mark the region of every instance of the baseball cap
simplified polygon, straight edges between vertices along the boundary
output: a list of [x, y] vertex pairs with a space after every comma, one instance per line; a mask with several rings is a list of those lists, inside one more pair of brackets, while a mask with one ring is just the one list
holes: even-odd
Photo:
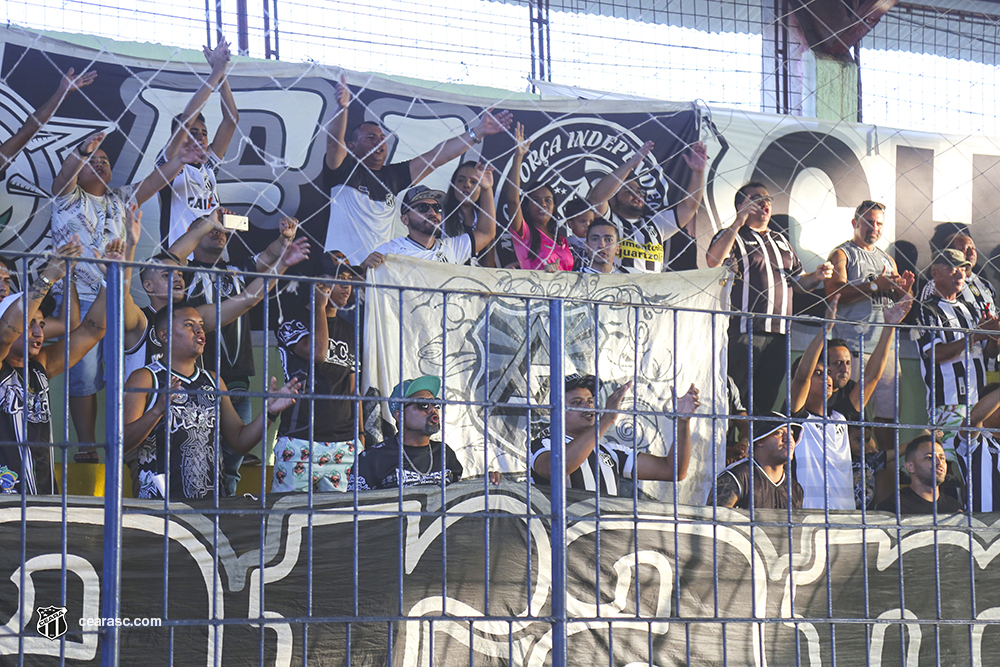
[[404, 195], [402, 203], [404, 207], [409, 207], [416, 202], [426, 200], [431, 200], [443, 205], [446, 195], [443, 191], [432, 189], [422, 185], [418, 185], [408, 190]]
[[401, 410], [404, 404], [401, 399], [409, 398], [419, 391], [428, 390], [433, 396], [437, 397], [441, 388], [441, 378], [436, 376], [431, 376], [427, 375], [414, 379], [405, 380], [394, 388], [389, 398], [390, 412], [394, 415], [399, 410]]
[[597, 396], [597, 381], [594, 375], [574, 373], [565, 377], [565, 393], [579, 388], [585, 388], [590, 389], [593, 395]]
[[932, 264], [941, 264], [953, 267], [972, 267], [971, 262], [966, 259], [964, 253], [956, 249], [944, 249], [937, 254]]
[[793, 440], [797, 442], [801, 435], [802, 429], [802, 425], [797, 423], [789, 423], [789, 418], [785, 415], [776, 411], [772, 411], [755, 415], [754, 426], [755, 436], [753, 442], [756, 443], [774, 433], [783, 427], [788, 426], [791, 432]]

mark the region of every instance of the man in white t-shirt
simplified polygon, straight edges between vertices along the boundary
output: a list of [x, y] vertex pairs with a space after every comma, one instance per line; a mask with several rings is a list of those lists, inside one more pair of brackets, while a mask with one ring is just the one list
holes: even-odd
[[[113, 175], [110, 160], [100, 146], [105, 136], [103, 131], [88, 136], [77, 148], [70, 151], [52, 185], [53, 204], [51, 222], [51, 233], [54, 247], [62, 246], [77, 235], [84, 247], [84, 256], [99, 258], [105, 246], [112, 240], [124, 238], [126, 218], [131, 201], [140, 206], [173, 179], [184, 165], [199, 161], [203, 155], [199, 145], [187, 145], [165, 164], [157, 168], [140, 182], [114, 188], [110, 186]], [[96, 407], [96, 394], [104, 385], [104, 378], [100, 344], [68, 371], [70, 409], [79, 443], [95, 443]], [[95, 264], [81, 262], [75, 265], [73, 277], [80, 302], [81, 318], [89, 310], [102, 286], [103, 276]], [[78, 462], [98, 462], [96, 451], [84, 450], [77, 455]]]
[[408, 236], [395, 238], [381, 245], [367, 257], [361, 266], [367, 269], [374, 268], [384, 262], [386, 254], [403, 255], [433, 261], [457, 264], [462, 264], [492, 241], [496, 232], [496, 220], [485, 215], [478, 227], [459, 236], [442, 238], [443, 203], [446, 196], [444, 192], [421, 186], [417, 186], [407, 191], [403, 198], [401, 219], [408, 232]]
[[[164, 164], [179, 152], [185, 143], [193, 142], [201, 146], [205, 156], [201, 161], [184, 166], [167, 188], [161, 191], [161, 228], [166, 230], [167, 246], [171, 245], [187, 231], [192, 222], [200, 217], [208, 216], [220, 204], [217, 189], [217, 172], [237, 127], [239, 116], [235, 101], [226, 75], [230, 54], [228, 43], [223, 38], [215, 49], [204, 48], [205, 57], [212, 69], [209, 76], [195, 93], [183, 112], [171, 120], [171, 138], [158, 157], [157, 166]], [[205, 119], [201, 112], [216, 86], [221, 98], [222, 120], [210, 145]]]
[[350, 94], [346, 79], [342, 77], [335, 94], [336, 110], [325, 131], [327, 135], [327, 146], [321, 187], [330, 194], [330, 214], [325, 243], [325, 251], [339, 250], [344, 253], [352, 265], [357, 265], [375, 249], [389, 240], [397, 210], [397, 195], [426, 177], [439, 167], [452, 161], [488, 136], [504, 131], [511, 126], [512, 114], [508, 111], [498, 112], [488, 109], [477, 122], [459, 135], [443, 141], [425, 153], [405, 162], [386, 164], [388, 156], [385, 130], [368, 116], [348, 132], [347, 121]]

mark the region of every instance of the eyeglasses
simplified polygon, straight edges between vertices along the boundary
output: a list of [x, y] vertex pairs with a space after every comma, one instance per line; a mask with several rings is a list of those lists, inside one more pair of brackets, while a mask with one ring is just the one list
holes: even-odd
[[425, 413], [430, 411], [439, 409], [439, 403], [415, 403], [411, 405], [420, 411]]
[[442, 205], [437, 203], [419, 203], [409, 207], [412, 209], [421, 214], [426, 214], [431, 211], [441, 214], [443, 211]]
[[755, 203], [760, 204], [764, 203], [769, 204], [773, 203], [773, 197], [769, 196], [758, 195], [754, 195], [749, 198], [751, 202]]

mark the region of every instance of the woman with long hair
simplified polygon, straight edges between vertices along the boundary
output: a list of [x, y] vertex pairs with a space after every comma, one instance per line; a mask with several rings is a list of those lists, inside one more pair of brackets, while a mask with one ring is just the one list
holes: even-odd
[[547, 185], [540, 185], [522, 197], [520, 175], [522, 161], [529, 151], [531, 142], [524, 139], [523, 124], [517, 123], [514, 133], [516, 143], [512, 163], [501, 193], [501, 200], [507, 208], [509, 220], [508, 232], [513, 242], [517, 263], [508, 264], [508, 268], [537, 269], [552, 271], [573, 269], [574, 260], [568, 244], [555, 219], [555, 202], [553, 190]]
[[[443, 227], [445, 236], [452, 237], [473, 232], [484, 218], [496, 219], [496, 206], [493, 193], [494, 180], [493, 167], [477, 161], [467, 161], [460, 164], [452, 176], [444, 204], [444, 214]], [[487, 247], [476, 253], [472, 262], [485, 267], [495, 267], [493, 243], [489, 243]]]

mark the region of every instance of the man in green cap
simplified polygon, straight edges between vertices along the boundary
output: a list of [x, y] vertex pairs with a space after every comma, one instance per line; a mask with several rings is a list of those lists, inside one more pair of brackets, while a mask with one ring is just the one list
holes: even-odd
[[441, 430], [438, 395], [441, 388], [441, 378], [432, 376], [423, 376], [415, 379], [406, 380], [395, 387], [389, 399], [390, 410], [398, 426], [397, 438], [365, 449], [357, 458], [355, 470], [350, 476], [348, 489], [371, 490], [399, 487], [401, 478], [403, 486], [440, 484], [443, 477], [446, 484], [462, 478], [463, 468], [452, 448], [439, 441], [432, 441], [430, 437]]

